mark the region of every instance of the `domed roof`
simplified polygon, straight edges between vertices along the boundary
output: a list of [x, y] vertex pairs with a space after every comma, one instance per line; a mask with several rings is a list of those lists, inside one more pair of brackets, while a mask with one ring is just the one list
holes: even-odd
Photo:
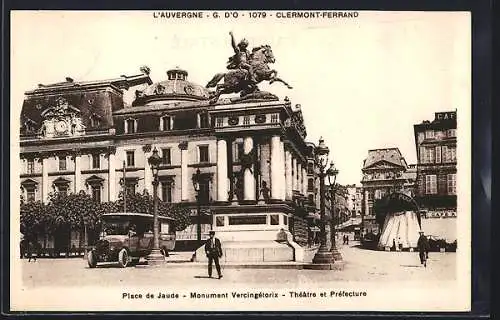
[[148, 100], [151, 98], [158, 98], [164, 100], [172, 99], [179, 100], [205, 100], [209, 99], [209, 93], [207, 89], [200, 85], [187, 81], [188, 72], [177, 67], [167, 71], [167, 80], [161, 81], [148, 86], [144, 91], [136, 93], [136, 98]]

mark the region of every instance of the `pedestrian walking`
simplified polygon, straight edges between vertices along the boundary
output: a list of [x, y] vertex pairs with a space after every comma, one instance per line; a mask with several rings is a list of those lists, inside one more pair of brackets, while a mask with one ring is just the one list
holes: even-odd
[[28, 262], [31, 262], [32, 258], [35, 263], [37, 259], [37, 254], [33, 255], [34, 252], [35, 254], [36, 248], [35, 243], [29, 240], [27, 250]]
[[349, 245], [349, 236], [347, 233], [346, 238], [346, 244]]
[[423, 231], [420, 231], [420, 236], [418, 240], [417, 245], [419, 252], [420, 261], [426, 268], [427, 253], [429, 250], [429, 243], [426, 236], [425, 238], [425, 236]]
[[220, 240], [217, 238], [215, 238], [215, 234], [214, 230], [209, 232], [210, 237], [207, 241], [205, 245], [205, 249], [206, 255], [208, 259], [208, 274], [211, 279], [212, 275], [212, 263], [215, 263], [216, 268], [218, 275], [219, 280], [223, 277], [221, 272], [219, 260], [222, 256], [222, 249]]

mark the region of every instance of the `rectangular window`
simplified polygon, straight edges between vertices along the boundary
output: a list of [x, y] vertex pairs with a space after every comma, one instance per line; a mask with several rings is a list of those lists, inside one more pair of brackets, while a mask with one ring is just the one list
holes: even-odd
[[237, 143], [236, 142], [235, 147], [234, 161], [237, 162], [241, 161], [241, 158], [244, 153], [244, 147], [243, 143]]
[[425, 135], [424, 132], [419, 132], [418, 135], [418, 141], [419, 143], [423, 141], [425, 139]]
[[426, 156], [425, 147], [421, 147], [419, 148], [420, 154], [419, 153], [420, 158], [420, 162], [422, 163], [426, 163]]
[[165, 165], [170, 165], [171, 163], [171, 149], [169, 148], [166, 148], [162, 149], [162, 164]]
[[98, 185], [94, 185], [91, 187], [92, 191], [92, 199], [97, 202], [101, 202], [101, 187]]
[[222, 127], [224, 123], [224, 118], [217, 118], [216, 121], [216, 126], [218, 127]]
[[437, 192], [437, 176], [435, 175], [426, 175], [425, 177], [425, 181], [426, 185], [425, 186], [426, 194], [436, 194]]
[[243, 124], [245, 125], [249, 125], [250, 123], [250, 117], [248, 116], [244, 116], [243, 120]]
[[426, 150], [426, 163], [434, 163], [435, 161], [435, 148], [433, 147], [427, 147]]
[[442, 157], [443, 162], [456, 162], [456, 147], [452, 146], [443, 146], [442, 149]]
[[30, 174], [34, 173], [34, 159], [28, 159], [27, 162], [27, 173]]
[[456, 137], [456, 129], [448, 129], [447, 132], [447, 137]]
[[127, 182], [126, 186], [126, 190], [127, 194], [131, 194], [131, 195], [135, 194], [135, 185], [136, 187], [135, 183], [131, 182]]
[[200, 203], [203, 204], [208, 204], [210, 200], [210, 184], [209, 180], [204, 179], [199, 182], [199, 191]]
[[435, 149], [436, 163], [441, 163], [441, 148], [440, 146], [436, 146]]
[[288, 225], [288, 216], [284, 216], [284, 225]]
[[434, 137], [434, 131], [432, 130], [429, 130], [425, 131], [425, 138], [428, 139], [433, 139]]
[[172, 202], [172, 184], [170, 181], [166, 181], [161, 183], [161, 197], [162, 201], [170, 203]]
[[126, 163], [128, 167], [134, 167], [135, 165], [135, 158], [134, 151], [126, 151]]
[[125, 132], [128, 133], [134, 133], [135, 131], [135, 120], [133, 119], [127, 119], [125, 123]]
[[59, 171], [63, 171], [67, 170], [67, 161], [65, 156], [61, 156], [60, 158], [59, 156]]
[[270, 224], [273, 225], [279, 225], [279, 215], [270, 215]]
[[27, 188], [26, 191], [27, 197], [27, 201], [30, 202], [35, 201], [35, 189], [33, 188]]
[[307, 168], [307, 174], [313, 174], [314, 172], [314, 163], [308, 163]]
[[314, 190], [314, 180], [312, 179], [308, 179], [308, 187], [307, 191], [309, 192], [313, 192]]
[[208, 114], [204, 113], [203, 113], [199, 115], [200, 119], [200, 128], [208, 128], [209, 126], [209, 119]]
[[450, 195], [455, 195], [456, 193], [456, 174], [448, 174], [447, 177], [447, 193]]
[[456, 162], [456, 147], [449, 147], [450, 157], [450, 162]]
[[100, 155], [98, 154], [93, 154], [92, 157], [92, 168], [95, 169], [99, 169], [100, 167]]
[[208, 163], [209, 161], [209, 150], [208, 146], [199, 146], [199, 163]]
[[68, 190], [68, 186], [66, 185], [59, 185], [58, 189], [58, 193], [65, 195], [67, 195]]
[[216, 225], [217, 227], [221, 227], [224, 226], [225, 222], [224, 224], [224, 217], [222, 216], [217, 216], [216, 219]]
[[163, 131], [170, 131], [171, 129], [171, 117], [169, 116], [165, 116], [161, 118], [161, 123], [162, 121], [161, 127]]

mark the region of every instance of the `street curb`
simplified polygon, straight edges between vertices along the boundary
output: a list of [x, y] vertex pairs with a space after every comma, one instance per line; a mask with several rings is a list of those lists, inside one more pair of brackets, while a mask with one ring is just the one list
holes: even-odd
[[[313, 270], [310, 268], [311, 264], [305, 263], [291, 263], [261, 264], [221, 264], [221, 268], [224, 269], [284, 269], [307, 270]], [[165, 261], [165, 263], [158, 265], [153, 266], [166, 268], [170, 267], [201, 268], [206, 268], [208, 263], [195, 262]], [[340, 271], [344, 269], [345, 262], [335, 262], [336, 263], [327, 266], [329, 267], [322, 270], [333, 270]], [[136, 265], [137, 268], [150, 267], [146, 264], [142, 264], [140, 265]]]

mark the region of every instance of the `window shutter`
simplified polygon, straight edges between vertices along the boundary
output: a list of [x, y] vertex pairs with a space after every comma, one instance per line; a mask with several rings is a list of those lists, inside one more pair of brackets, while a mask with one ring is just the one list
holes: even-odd
[[441, 148], [440, 146], [436, 146], [435, 151], [436, 159], [436, 163], [441, 163]]

